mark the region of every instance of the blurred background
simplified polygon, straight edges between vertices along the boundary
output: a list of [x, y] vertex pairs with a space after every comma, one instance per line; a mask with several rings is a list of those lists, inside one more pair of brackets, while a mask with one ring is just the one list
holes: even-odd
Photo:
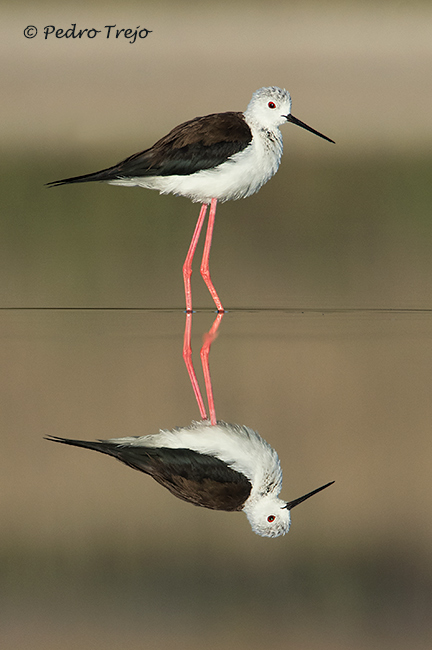
[[[0, 458], [0, 594], [3, 647], [10, 649], [210, 648], [381, 649], [430, 648], [432, 595], [431, 524], [432, 237], [431, 6], [426, 2], [341, 2], [220, 2], [215, 6], [194, 2], [55, 4], [3, 3], [0, 40], [2, 97], [0, 119], [2, 207], [0, 222], [0, 383], [2, 447]], [[187, 424], [199, 414], [181, 357], [185, 314], [181, 269], [200, 207], [186, 200], [140, 189], [94, 184], [46, 189], [47, 182], [104, 168], [150, 145], [178, 123], [206, 113], [245, 109], [255, 89], [269, 84], [288, 88], [293, 98], [293, 114], [336, 141], [335, 146], [291, 125], [283, 126], [284, 154], [279, 172], [255, 197], [219, 206], [211, 258], [212, 277], [227, 312], [211, 352], [211, 366], [218, 418], [251, 426], [278, 450], [284, 471], [282, 498], [292, 499], [333, 479], [337, 483], [294, 511], [290, 535], [274, 540], [256, 537], [242, 514], [212, 512], [180, 502], [149, 478], [99, 455], [46, 442], [45, 435], [94, 439], [146, 434]], [[194, 301], [193, 344], [199, 377], [199, 346], [214, 317], [212, 302], [196, 271], [192, 284]], [[70, 28], [103, 30], [94, 39], [43, 38], [43, 27]], [[106, 37], [105, 25], [153, 30], [144, 40]], [[28, 24], [38, 28], [37, 36], [28, 40], [23, 33]]]

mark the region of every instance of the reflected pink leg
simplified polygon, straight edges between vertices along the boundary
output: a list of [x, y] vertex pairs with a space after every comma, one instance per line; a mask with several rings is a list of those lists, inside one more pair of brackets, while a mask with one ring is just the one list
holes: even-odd
[[216, 417], [214, 400], [209, 365], [209, 354], [212, 343], [217, 336], [219, 327], [224, 314], [223, 312], [218, 312], [215, 320], [209, 332], [204, 335], [204, 342], [202, 347], [200, 353], [204, 376], [211, 424], [215, 426], [217, 422]]
[[224, 312], [224, 309], [212, 282], [211, 280], [209, 268], [209, 259], [216, 212], [217, 199], [213, 198], [211, 202], [206, 236], [202, 261], [200, 270], [203, 278], [219, 312]]
[[186, 312], [192, 312], [192, 305], [191, 284], [190, 279], [192, 272], [192, 263], [195, 252], [207, 210], [207, 204], [203, 203], [199, 215], [191, 242], [183, 267], [183, 273], [185, 290], [186, 306]]
[[199, 408], [201, 417], [204, 420], [208, 419], [204, 403], [197, 379], [192, 360], [191, 338], [192, 316], [192, 311], [187, 311], [186, 316], [186, 322], [184, 335], [183, 356], [192, 386]]

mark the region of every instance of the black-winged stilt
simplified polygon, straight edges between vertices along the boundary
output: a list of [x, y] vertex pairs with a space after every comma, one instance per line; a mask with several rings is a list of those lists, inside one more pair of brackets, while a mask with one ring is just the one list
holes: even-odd
[[282, 483], [282, 471], [277, 453], [258, 433], [247, 427], [218, 421], [214, 426], [209, 421], [193, 422], [190, 426], [171, 430], [162, 430], [157, 434], [138, 437], [128, 437], [93, 442], [54, 437], [48, 437], [53, 441], [98, 451], [114, 457], [131, 467], [150, 475], [175, 496], [192, 504], [216, 510], [233, 511], [244, 511], [254, 532], [265, 537], [277, 537], [288, 532], [290, 525], [290, 511], [296, 506], [333, 483], [328, 483], [299, 498], [286, 502], [278, 498]]
[[94, 173], [58, 180], [47, 185], [54, 186], [79, 182], [102, 181], [115, 185], [136, 186], [158, 190], [162, 194], [174, 194], [190, 198], [194, 202], [201, 202], [202, 206], [183, 269], [186, 303], [186, 311], [192, 311], [191, 282], [192, 262], [209, 203], [210, 209], [203, 256], [200, 271], [219, 312], [225, 311], [210, 277], [209, 260], [217, 202], [245, 198], [257, 192], [278, 170], [282, 153], [282, 136], [278, 127], [287, 122], [291, 122], [330, 142], [335, 142], [291, 115], [291, 96], [286, 90], [275, 87], [266, 87], [255, 91], [245, 112], [225, 112], [195, 118], [176, 127], [147, 150], [135, 154], [113, 166]]

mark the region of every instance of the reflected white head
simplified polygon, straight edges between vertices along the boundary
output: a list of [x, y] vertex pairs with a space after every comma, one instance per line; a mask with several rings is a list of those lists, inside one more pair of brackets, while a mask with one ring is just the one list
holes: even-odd
[[290, 512], [293, 508], [312, 496], [316, 494], [334, 483], [333, 481], [324, 485], [301, 497], [289, 502], [285, 502], [270, 494], [259, 498], [250, 503], [246, 503], [243, 509], [247, 517], [254, 532], [265, 537], [277, 537], [285, 534], [289, 531], [291, 519]]

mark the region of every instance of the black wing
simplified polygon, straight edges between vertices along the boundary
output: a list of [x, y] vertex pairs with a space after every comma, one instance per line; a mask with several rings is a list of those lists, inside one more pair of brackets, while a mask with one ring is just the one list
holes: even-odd
[[233, 155], [245, 149], [252, 140], [252, 133], [242, 114], [238, 112], [227, 112], [199, 117], [178, 126], [148, 149], [131, 156], [114, 166], [94, 173], [60, 180], [47, 184], [53, 186], [72, 183], [95, 181], [106, 181], [131, 177], [187, 175], [220, 165]]
[[51, 437], [47, 439], [62, 443], [94, 450], [113, 456], [127, 465], [150, 475], [159, 483], [168, 489], [174, 496], [195, 505], [217, 510], [232, 511], [240, 511], [251, 492], [251, 484], [245, 476], [229, 467], [221, 460], [212, 456], [198, 453], [188, 449], [153, 448], [140, 446], [121, 445], [105, 441], [98, 441], [92, 442]]

